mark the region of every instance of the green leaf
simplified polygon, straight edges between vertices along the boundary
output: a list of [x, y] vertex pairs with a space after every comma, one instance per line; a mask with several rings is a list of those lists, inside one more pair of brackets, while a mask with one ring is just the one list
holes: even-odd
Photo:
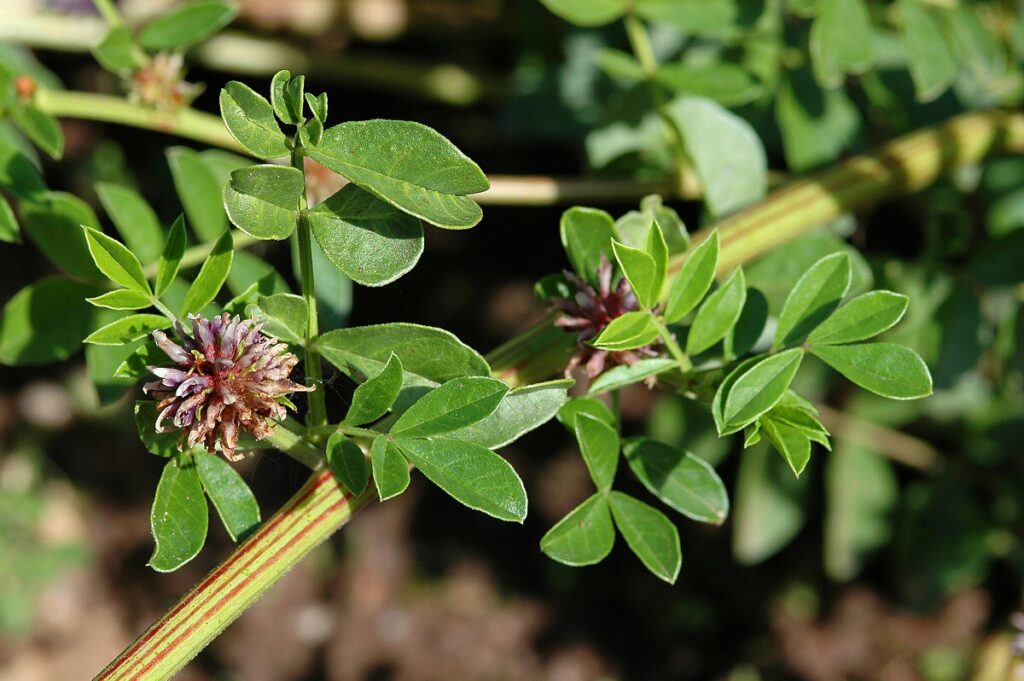
[[575, 420], [579, 414], [586, 414], [614, 428], [616, 424], [616, 417], [608, 406], [602, 401], [593, 397], [572, 397], [558, 411], [557, 416], [558, 420], [571, 431], [575, 433]]
[[171, 572], [193, 559], [204, 546], [208, 528], [208, 510], [196, 464], [188, 457], [179, 457], [168, 462], [165, 466], [157, 488], [151, 514], [151, 529], [156, 545], [148, 564], [157, 572]]
[[95, 214], [88, 205], [73, 195], [59, 192], [49, 192], [33, 201], [23, 201], [20, 206], [23, 227], [25, 232], [47, 258], [63, 271], [74, 277], [92, 281], [100, 281], [105, 278], [95, 266], [82, 229], [83, 225], [98, 228], [99, 224]]
[[779, 317], [774, 340], [774, 347], [784, 347], [793, 345], [801, 341], [812, 331], [835, 311], [848, 290], [851, 282], [851, 269], [849, 257], [845, 253], [840, 252], [822, 258], [803, 275], [788, 296]]
[[215, 33], [228, 24], [239, 11], [234, 3], [221, 0], [195, 0], [159, 17], [145, 26], [139, 33], [139, 40], [142, 46], [151, 51], [173, 50], [188, 47], [201, 41]]
[[588, 389], [588, 394], [593, 395], [619, 389], [628, 385], [641, 381], [669, 370], [676, 366], [675, 360], [668, 358], [650, 358], [637, 361], [632, 365], [620, 365], [606, 371], [591, 383]]
[[306, 215], [313, 233], [331, 263], [356, 282], [368, 286], [381, 286], [392, 282], [411, 270], [415, 266], [423, 252], [423, 227], [418, 219], [377, 198], [372, 194], [350, 183]]
[[327, 442], [327, 458], [329, 466], [336, 479], [340, 481], [352, 494], [358, 495], [364, 490], [368, 483], [370, 471], [365, 455], [359, 446], [339, 431], [334, 431]]
[[112, 281], [126, 288], [131, 289], [147, 295], [151, 294], [150, 288], [138, 258], [121, 243], [97, 230], [89, 227], [83, 227], [86, 240], [90, 253], [98, 269]]
[[465, 195], [486, 191], [489, 186], [486, 177], [477, 165], [439, 133], [419, 123], [378, 119], [343, 123], [326, 130], [319, 144], [307, 150], [309, 155], [323, 165], [396, 207], [439, 227], [455, 229], [469, 228], [478, 223], [482, 216], [479, 206]]
[[618, 491], [613, 491], [608, 497], [615, 523], [630, 548], [650, 571], [668, 583], [675, 584], [681, 564], [681, 553], [678, 531], [668, 518], [658, 510], [636, 499]]
[[193, 313], [197, 313], [213, 301], [224, 283], [230, 270], [233, 256], [233, 245], [231, 231], [225, 231], [215, 244], [189, 289], [182, 307], [181, 317]]
[[265, 159], [277, 158], [290, 154], [291, 148], [288, 140], [281, 130], [275, 118], [274, 109], [266, 99], [241, 82], [231, 80], [220, 92], [220, 108], [222, 117], [232, 137], [243, 147], [257, 157]]
[[567, 391], [575, 382], [571, 379], [563, 379], [511, 389], [505, 396], [495, 411], [483, 419], [475, 423], [451, 432], [448, 437], [481, 445], [491, 449], [497, 449], [511, 443], [523, 435], [539, 427], [551, 419], [567, 400]]
[[749, 3], [732, 0], [636, 0], [635, 9], [638, 15], [654, 22], [666, 24], [691, 35], [722, 37], [734, 34], [739, 27], [747, 20], [744, 14], [749, 13]]
[[648, 345], [658, 338], [659, 332], [652, 322], [650, 313], [643, 311], [633, 311], [624, 314], [612, 320], [591, 342], [593, 346], [602, 349], [617, 351], [633, 349]]
[[136, 314], [121, 318], [98, 329], [85, 338], [84, 342], [99, 345], [121, 345], [148, 336], [152, 331], [171, 327], [171, 321], [164, 316], [151, 314]]
[[290, 72], [286, 70], [281, 70], [273, 77], [271, 85], [271, 103], [278, 118], [284, 123], [294, 125], [301, 125], [304, 121], [303, 111], [304, 105], [304, 85], [305, 77], [301, 75], [292, 78]]
[[608, 76], [629, 85], [635, 84], [645, 80], [645, 74], [642, 65], [634, 56], [621, 50], [605, 47], [596, 51], [593, 58], [596, 65]]
[[103, 68], [114, 73], [133, 71], [142, 65], [139, 53], [135, 46], [131, 31], [126, 25], [117, 25], [111, 27], [103, 39], [92, 51], [93, 55]]
[[168, 235], [158, 261], [157, 275], [154, 286], [155, 294], [159, 297], [165, 293], [177, 275], [184, 252], [187, 239], [184, 218], [180, 214], [173, 224]]
[[130, 188], [116, 184], [100, 182], [96, 184], [96, 191], [105, 209], [128, 248], [134, 253], [144, 265], [157, 261], [163, 244], [163, 230], [154, 211], [138, 192]]
[[113, 310], [134, 310], [148, 308], [153, 304], [151, 295], [133, 289], [120, 289], [110, 291], [95, 297], [87, 298], [88, 302], [95, 306]]
[[614, 546], [615, 532], [607, 499], [603, 494], [594, 494], [563, 518], [544, 535], [540, 542], [540, 549], [552, 559], [565, 565], [576, 566], [592, 565], [601, 562], [610, 552]]
[[397, 355], [392, 354], [384, 368], [379, 374], [358, 386], [353, 394], [352, 401], [344, 421], [347, 425], [360, 426], [377, 420], [387, 413], [398, 397], [403, 385], [404, 372], [401, 360]]
[[593, 286], [598, 286], [598, 269], [602, 255], [610, 260], [613, 256], [611, 243], [615, 230], [614, 222], [609, 214], [604, 211], [591, 208], [573, 207], [563, 213], [560, 222], [560, 235], [562, 244], [576, 274]]
[[742, 268], [738, 268], [723, 285], [706, 298], [696, 314], [687, 339], [687, 353], [693, 355], [707, 350], [724, 337], [735, 326], [742, 312], [746, 298], [746, 284]]
[[797, 480], [779, 458], [770, 452], [764, 444], [742, 452], [737, 480], [733, 518], [733, 552], [738, 562], [749, 565], [764, 561], [786, 546], [799, 532], [805, 522], [805, 499], [808, 486], [808, 478]]
[[361, 382], [380, 373], [393, 353], [401, 360], [405, 373], [402, 392], [396, 406], [407, 406], [432, 388], [451, 379], [463, 376], [490, 376], [490, 368], [482, 357], [447, 331], [413, 324], [396, 323], [390, 324], [340, 329], [324, 333], [316, 342], [316, 346], [324, 358], [354, 380]]
[[749, 103], [761, 95], [763, 88], [750, 72], [738, 65], [725, 62], [704, 64], [669, 63], [660, 66], [655, 75], [657, 82], [680, 95], [693, 95], [709, 99], [728, 107], [734, 107]]
[[655, 219], [648, 230], [648, 234], [645, 246], [645, 250], [654, 262], [655, 268], [654, 286], [655, 292], [652, 303], [652, 308], [660, 299], [664, 286], [667, 273], [669, 257], [669, 248], [659, 222]]
[[615, 221], [614, 230], [622, 243], [635, 248], [646, 248], [652, 225], [657, 221], [670, 254], [683, 253], [689, 246], [690, 240], [685, 225], [675, 210], [670, 207], [664, 206], [662, 197], [656, 194], [645, 196], [640, 202], [640, 211], [630, 211]]
[[908, 306], [908, 297], [889, 291], [872, 291], [854, 298], [840, 308], [827, 319], [814, 329], [807, 340], [810, 345], [835, 345], [867, 340], [891, 328], [901, 320]]
[[48, 191], [36, 166], [28, 155], [32, 151], [30, 147], [22, 148], [16, 140], [21, 140], [20, 136], [12, 128], [0, 125], [0, 186], [9, 191], [18, 198], [27, 198], [37, 200]]
[[260, 239], [284, 240], [294, 231], [305, 186], [303, 171], [288, 166], [256, 165], [234, 171], [228, 184], [223, 188], [223, 204], [230, 221], [245, 233]]
[[605, 492], [611, 488], [617, 468], [619, 453], [619, 436], [615, 429], [602, 421], [582, 412], [574, 417], [575, 435], [580, 447], [581, 453], [593, 480], [599, 491]]
[[615, 258], [632, 288], [641, 306], [647, 310], [657, 303], [660, 292], [660, 286], [663, 282], [664, 273], [662, 270], [662, 280], [658, 281], [658, 268], [653, 258], [643, 250], [632, 248], [612, 239], [612, 247]]
[[932, 393], [932, 380], [928, 368], [919, 355], [909, 348], [891, 343], [866, 343], [840, 346], [815, 346], [810, 351], [860, 387], [890, 399], [914, 399], [926, 397]]
[[37, 146], [55, 160], [60, 160], [62, 156], [65, 142], [62, 128], [56, 118], [41, 110], [33, 104], [24, 104], [10, 111], [11, 118], [19, 129]]
[[257, 529], [261, 521], [260, 510], [256, 499], [249, 487], [238, 473], [222, 458], [199, 450], [192, 455], [203, 487], [218, 513], [228, 533], [236, 543], [245, 539]]
[[627, 439], [623, 448], [624, 455], [634, 473], [649, 491], [667, 505], [693, 520], [719, 525], [723, 523], [728, 515], [729, 501], [725, 486], [715, 471], [707, 462], [692, 454], [649, 438], [641, 437]]
[[817, 79], [824, 87], [833, 88], [840, 86], [846, 73], [862, 73], [871, 67], [873, 59], [872, 48], [872, 29], [868, 12], [863, 0], [818, 0], [817, 11], [810, 33], [810, 52]]
[[175, 457], [179, 452], [178, 444], [181, 439], [181, 433], [176, 430], [162, 433], [158, 433], [155, 428], [156, 419], [158, 414], [157, 402], [152, 400], [140, 400], [135, 402], [134, 409], [134, 419], [140, 440], [149, 452], [160, 457], [169, 458]]
[[718, 431], [722, 432], [725, 428], [724, 408], [726, 399], [734, 383], [752, 366], [763, 359], [763, 354], [758, 356], [750, 357], [740, 362], [727, 374], [725, 378], [719, 385], [713, 398], [711, 407], [712, 417]]
[[799, 477], [810, 460], [811, 442], [816, 442], [831, 450], [828, 432], [817, 418], [817, 412], [814, 407], [791, 391], [790, 391], [766, 414], [758, 420], [763, 432], [771, 443], [787, 462], [795, 475]]
[[795, 476], [799, 477], [805, 469], [810, 460], [811, 448], [811, 440], [805, 432], [787, 423], [766, 417], [760, 421], [762, 425], [762, 432], [773, 446], [780, 453], [792, 470]]
[[258, 296], [257, 303], [260, 318], [266, 320], [265, 332], [275, 337], [296, 345], [304, 345], [308, 319], [308, 305], [305, 299], [297, 295], [285, 293], [280, 293], [267, 296]]
[[20, 290], [6, 303], [0, 316], [0, 363], [8, 365], [28, 365], [45, 364], [65, 360], [80, 349], [83, 340], [91, 329], [94, 310], [85, 299], [101, 290], [95, 286], [71, 281], [61, 277], [54, 276], [43, 278]]
[[747, 287], [746, 298], [742, 312], [735, 326], [725, 339], [725, 350], [726, 356], [732, 358], [744, 356], [755, 346], [763, 333], [768, 319], [768, 302], [765, 296], [757, 288]]
[[10, 204], [6, 198], [0, 195], [0, 241], [11, 243], [18, 243], [21, 241], [19, 227], [15, 214]]
[[502, 520], [524, 522], [527, 512], [527, 496], [521, 480], [509, 463], [490, 450], [472, 443], [446, 439], [420, 440], [400, 438], [395, 443], [408, 459], [431, 481], [458, 501], [469, 507]]
[[872, 451], [854, 445], [844, 444], [829, 457], [826, 466], [826, 481], [827, 501], [825, 519], [825, 568], [831, 578], [841, 581], [848, 581], [857, 575], [867, 554], [885, 544], [891, 535], [890, 515], [899, 500], [899, 488], [892, 464], [886, 459]]
[[310, 93], [305, 93], [304, 97], [311, 111], [318, 122], [322, 124], [326, 122], [328, 110], [328, 102], [326, 93], [322, 93], [318, 96], [315, 96]]
[[426, 394], [406, 410], [391, 428], [391, 435], [406, 438], [434, 436], [454, 431], [481, 420], [493, 413], [509, 389], [507, 385], [493, 378], [475, 376], [456, 378], [448, 381]]
[[549, 10], [563, 19], [579, 26], [588, 27], [598, 26], [610, 23], [623, 16], [627, 11], [629, 4], [627, 0], [540, 0]]
[[374, 481], [380, 500], [384, 501], [400, 494], [405, 491], [410, 482], [409, 464], [391, 439], [385, 436], [379, 436], [373, 440], [371, 447], [371, 461]]
[[150, 339], [139, 345], [113, 372], [113, 376], [119, 378], [131, 378], [135, 379], [150, 376], [149, 366], [156, 366], [167, 362], [167, 356]]
[[[133, 356], [142, 342], [137, 341], [119, 346], [85, 345], [84, 350], [87, 371], [99, 405], [104, 406], [112, 404], [120, 400], [136, 383], [135, 379], [117, 376], [116, 371], [127, 359]], [[116, 319], [121, 315], [117, 312], [108, 310], [99, 310], [96, 319], [100, 326]]]
[[803, 357], [803, 350], [796, 348], [770, 356], [756, 363], [734, 381], [730, 388], [723, 407], [724, 428], [720, 428], [719, 434], [724, 435], [741, 429], [769, 410], [784, 396], [797, 372]]
[[203, 157], [193, 150], [185, 147], [173, 147], [165, 151], [176, 190], [190, 224], [201, 241], [208, 242], [218, 238], [228, 227], [227, 217], [224, 210], [222, 194], [223, 182], [219, 182], [214, 171]]
[[678, 97], [666, 106], [666, 112], [680, 132], [686, 148], [702, 187], [708, 209], [716, 216], [728, 214], [759, 200], [765, 195], [767, 187], [767, 162], [764, 149], [760, 139], [748, 123], [713, 101], [696, 97]]
[[720, 243], [718, 232], [715, 228], [708, 237], [688, 254], [681, 269], [672, 284], [666, 304], [664, 316], [666, 322], [671, 324], [680, 320], [695, 308], [707, 293], [713, 283], [719, 257]]
[[859, 139], [859, 134], [862, 128], [860, 112], [843, 89], [821, 90], [808, 67], [804, 67], [784, 73], [778, 88], [775, 105], [775, 115], [782, 137], [782, 144], [785, 158], [790, 168], [796, 171], [808, 170], [835, 160], [846, 150], [850, 150]]
[[956, 77], [957, 66], [945, 35], [936, 17], [917, 0], [899, 0], [898, 6], [902, 22], [903, 38], [906, 46], [910, 72], [915, 86], [917, 99], [922, 102], [932, 101], [944, 92]]
[[973, 76], [981, 82], [986, 83], [1005, 75], [1007, 67], [1007, 59], [998, 39], [982, 20], [981, 14], [972, 7], [963, 5], [942, 8], [941, 14], [942, 19], [961, 64], [965, 65]]

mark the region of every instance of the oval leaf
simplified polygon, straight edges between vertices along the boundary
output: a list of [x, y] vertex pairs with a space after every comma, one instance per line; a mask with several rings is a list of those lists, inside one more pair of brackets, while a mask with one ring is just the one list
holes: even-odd
[[451, 432], [481, 420], [493, 412], [510, 388], [502, 382], [488, 377], [463, 377], [450, 380], [425, 395], [405, 411], [392, 427], [391, 434], [405, 438], [432, 436]]
[[157, 273], [154, 286], [156, 296], [161, 296], [166, 292], [177, 275], [184, 252], [187, 241], [183, 216], [179, 216], [173, 224], [168, 235], [158, 261]]
[[715, 471], [706, 461], [689, 453], [663, 443], [647, 438], [632, 438], [624, 444], [623, 453], [633, 472], [649, 491], [667, 505], [693, 520], [719, 525], [725, 521], [729, 510], [729, 501], [725, 486]]
[[695, 308], [705, 296], [713, 283], [719, 257], [720, 243], [718, 232], [716, 228], [708, 238], [689, 253], [679, 273], [674, 280], [668, 296], [664, 316], [667, 323], [676, 323]]
[[178, 49], [190, 46], [208, 37], [228, 24], [238, 12], [237, 6], [232, 3], [221, 0], [196, 0], [159, 17], [144, 27], [139, 34], [139, 40], [142, 46], [149, 50], [156, 51]]
[[840, 308], [814, 330], [808, 338], [809, 345], [835, 345], [867, 340], [891, 328], [901, 320], [908, 306], [908, 297], [889, 291], [873, 291], [861, 295], [851, 300]]
[[373, 440], [371, 447], [371, 461], [374, 481], [381, 502], [403, 493], [410, 483], [409, 464], [394, 443], [387, 436], [379, 436]]
[[128, 187], [110, 183], [98, 183], [95, 189], [105, 209], [128, 248], [144, 264], [155, 262], [160, 255], [163, 243], [163, 230], [155, 213], [151, 207], [139, 193]]
[[541, 538], [540, 547], [543, 552], [557, 562], [572, 566], [581, 566], [599, 563], [609, 554], [614, 545], [615, 533], [608, 503], [604, 495], [596, 494], [586, 500], [563, 518]]
[[515, 388], [508, 392], [494, 412], [480, 421], [450, 433], [449, 437], [481, 445], [491, 449], [496, 449], [505, 446], [550, 420], [566, 402], [568, 389], [574, 384], [570, 378], [543, 383]]
[[288, 141], [278, 125], [272, 106], [267, 100], [244, 84], [237, 81], [231, 81], [221, 90], [220, 97], [221, 115], [232, 137], [243, 147], [257, 157], [268, 159], [289, 155], [291, 151]]
[[605, 372], [592, 382], [588, 389], [588, 394], [592, 395], [618, 389], [637, 382], [641, 381], [669, 370], [676, 366], [676, 361], [669, 358], [651, 358], [635, 362], [632, 366], [626, 365], [619, 365]]
[[609, 497], [612, 512], [616, 525], [632, 551], [652, 573], [669, 583], [675, 583], [681, 564], [681, 553], [679, 537], [677, 529], [665, 515], [656, 509], [640, 501], [621, 492], [613, 491]]
[[728, 280], [717, 290], [707, 297], [697, 312], [687, 338], [686, 352], [693, 355], [709, 349], [729, 332], [737, 322], [742, 312], [746, 297], [746, 285], [742, 268], [738, 268]]
[[199, 312], [213, 301], [223, 285], [231, 268], [233, 253], [233, 242], [231, 232], [227, 230], [217, 241], [189, 289], [183, 302], [181, 316]]
[[202, 485], [194, 462], [182, 456], [168, 462], [165, 466], [156, 492], [151, 514], [151, 529], [156, 545], [148, 564], [157, 572], [172, 572], [195, 557], [204, 545], [208, 528], [208, 509], [204, 498]]
[[99, 345], [121, 345], [148, 336], [152, 331], [171, 327], [171, 321], [164, 316], [151, 314], [137, 314], [121, 318], [98, 329], [84, 339], [84, 342]]
[[725, 434], [739, 430], [770, 409], [783, 397], [796, 374], [803, 358], [803, 350], [796, 348], [771, 356], [755, 364], [735, 380], [728, 393], [723, 408], [724, 428], [720, 434]]
[[237, 543], [248, 537], [261, 523], [261, 515], [257, 501], [251, 490], [239, 474], [221, 457], [204, 452], [195, 452], [193, 456], [202, 485], [217, 511], [226, 529], [233, 540]]
[[92, 327], [95, 310], [86, 302], [86, 298], [99, 292], [99, 287], [52, 276], [44, 278], [22, 289], [7, 302], [0, 317], [0, 363], [8, 365], [28, 365], [52, 363], [66, 359], [79, 350], [83, 341]]
[[334, 431], [327, 442], [327, 458], [329, 466], [336, 479], [342, 483], [352, 494], [357, 495], [363, 492], [368, 482], [370, 472], [364, 453], [358, 445], [339, 431]]
[[775, 347], [787, 347], [801, 341], [836, 309], [849, 288], [851, 280], [850, 260], [846, 253], [840, 252], [824, 257], [816, 263], [800, 278], [788, 296], [778, 319], [774, 341]]
[[602, 349], [617, 351], [640, 348], [651, 343], [658, 338], [659, 332], [652, 322], [649, 312], [643, 311], [633, 311], [624, 314], [612, 320], [591, 343], [595, 347]]
[[229, 182], [223, 189], [223, 203], [230, 221], [244, 232], [260, 239], [282, 240], [291, 235], [295, 228], [305, 184], [303, 173], [297, 169], [288, 166], [256, 165], [233, 171]]
[[576, 416], [574, 431], [584, 460], [592, 478], [599, 491], [607, 491], [612, 485], [617, 468], [619, 453], [619, 436], [615, 429], [602, 421], [582, 412]]
[[147, 295], [151, 292], [140, 262], [136, 256], [121, 243], [97, 230], [89, 227], [83, 227], [88, 247], [95, 264], [110, 280], [126, 288], [134, 290]]
[[816, 346], [810, 351], [854, 383], [876, 394], [893, 399], [917, 399], [932, 395], [932, 379], [928, 368], [919, 355], [909, 348], [891, 343], [869, 343], [837, 346]]
[[349, 425], [360, 426], [378, 420], [391, 408], [400, 393], [403, 383], [404, 370], [401, 361], [397, 355], [392, 354], [384, 368], [379, 374], [358, 386], [354, 392], [353, 397], [344, 422]]

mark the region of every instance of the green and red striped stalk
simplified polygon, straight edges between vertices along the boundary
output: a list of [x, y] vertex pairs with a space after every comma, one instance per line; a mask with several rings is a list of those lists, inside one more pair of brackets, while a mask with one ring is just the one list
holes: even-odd
[[[843, 213], [864, 209], [886, 198], [922, 188], [952, 168], [975, 163], [991, 154], [1024, 151], [1024, 115], [993, 111], [961, 115], [942, 125], [912, 133], [869, 153], [782, 187], [759, 204], [718, 223], [722, 241], [721, 269], [725, 272], [825, 223]], [[373, 486], [357, 498], [346, 495], [327, 470], [316, 471], [301, 490], [190, 593], [121, 654], [96, 678], [105, 680], [166, 679], [180, 669], [290, 568], [373, 499]], [[496, 375], [515, 385], [545, 378], [558, 371], [572, 350], [572, 336], [552, 326], [550, 316], [525, 333], [494, 351], [489, 358]], [[292, 443], [278, 443], [287, 448], [304, 446], [291, 434]], [[88, 118], [88, 111], [64, 112]], [[694, 237], [699, 241], [709, 233], [706, 229]], [[673, 270], [682, 263], [677, 257]]]

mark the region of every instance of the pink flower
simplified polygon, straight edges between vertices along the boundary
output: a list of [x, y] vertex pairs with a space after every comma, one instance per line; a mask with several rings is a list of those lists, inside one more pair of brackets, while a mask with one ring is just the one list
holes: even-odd
[[200, 443], [213, 453], [218, 442], [225, 457], [233, 461], [240, 459], [235, 453], [240, 430], [245, 430], [259, 441], [273, 431], [272, 420], [282, 419], [286, 414], [287, 394], [315, 390], [288, 379], [299, 358], [287, 351], [289, 346], [261, 333], [262, 325], [225, 313], [212, 319], [190, 314], [194, 333], [190, 337], [180, 324], [174, 324], [182, 345], [175, 343], [162, 331], [153, 331], [154, 342], [178, 365], [170, 368], [148, 367], [160, 379], [146, 384], [143, 391], [159, 400], [156, 432], [183, 431], [179, 447], [193, 447]]
[[565, 371], [567, 377], [582, 363], [588, 378], [592, 379], [598, 376], [611, 364], [633, 365], [643, 357], [657, 356], [657, 352], [649, 346], [627, 351], [610, 351], [598, 349], [585, 343], [597, 336], [611, 321], [627, 312], [639, 309], [635, 295], [624, 276], [613, 290], [611, 286], [613, 269], [606, 257], [602, 255], [598, 270], [598, 290], [593, 287], [576, 274], [565, 270], [565, 277], [578, 289], [573, 299], [557, 299], [553, 305], [565, 314], [555, 321], [555, 325], [568, 331], [577, 331], [577, 352], [570, 361]]

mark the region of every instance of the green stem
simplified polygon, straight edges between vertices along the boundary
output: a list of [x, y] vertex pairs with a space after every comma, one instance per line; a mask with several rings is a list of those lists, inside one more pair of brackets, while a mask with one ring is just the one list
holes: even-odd
[[36, 94], [35, 104], [45, 112], [58, 117], [78, 118], [119, 124], [161, 132], [216, 146], [249, 156], [248, 152], [232, 138], [219, 117], [186, 108], [175, 111], [161, 111], [141, 106], [118, 97], [82, 92], [41, 89]]
[[[215, 242], [208, 242], [190, 248], [185, 251], [180, 263], [180, 268], [186, 268], [203, 263], [208, 258]], [[233, 242], [235, 250], [244, 248], [258, 242], [258, 239], [235, 229], [232, 233]], [[154, 263], [144, 268], [144, 273], [150, 280], [156, 276], [158, 265]]]
[[177, 322], [178, 320], [176, 316], [166, 305], [159, 300], [154, 297], [152, 301], [153, 305], [159, 311], [166, 317], [173, 322]]
[[115, 27], [123, 24], [124, 22], [117, 9], [111, 0], [93, 0], [95, 6], [97, 10], [110, 27]]
[[382, 434], [380, 432], [365, 428], [349, 426], [342, 424], [333, 425], [329, 424], [313, 427], [307, 429], [307, 437], [315, 438], [329, 436], [335, 432], [338, 431], [349, 437], [371, 440]]
[[692, 364], [688, 356], [682, 349], [669, 329], [661, 317], [654, 313], [648, 312], [652, 323], [658, 331], [661, 338], [670, 354], [678, 365], [681, 371], [688, 372], [692, 370]]
[[[326, 403], [322, 379], [323, 373], [319, 354], [315, 348], [314, 342], [319, 334], [318, 325], [318, 315], [313, 267], [311, 229], [306, 215], [307, 207], [307, 195], [304, 187], [297, 222], [296, 236], [301, 294], [307, 304], [308, 312], [305, 339], [305, 368], [307, 380], [316, 385], [316, 390], [308, 395], [307, 425], [310, 429], [327, 423]], [[303, 151], [297, 137], [291, 161], [293, 167], [304, 173]]]

